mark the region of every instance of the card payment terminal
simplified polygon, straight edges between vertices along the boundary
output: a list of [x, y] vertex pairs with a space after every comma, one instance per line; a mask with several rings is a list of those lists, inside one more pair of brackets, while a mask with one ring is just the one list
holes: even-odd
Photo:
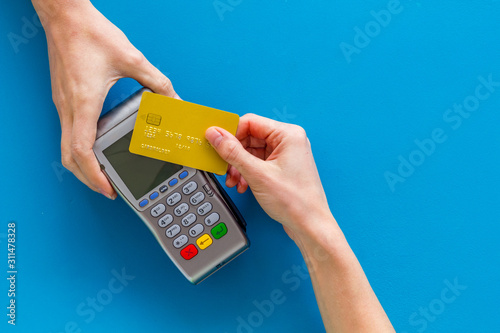
[[139, 216], [148, 227], [169, 257], [188, 280], [195, 285], [216, 271], [249, 247], [249, 241], [246, 235], [246, 224], [243, 218], [213, 174], [198, 170], [130, 153], [129, 146], [138, 110], [143, 92], [151, 90], [143, 88], [103, 116], [98, 122], [97, 137], [93, 149], [103, 171], [117, 192]]

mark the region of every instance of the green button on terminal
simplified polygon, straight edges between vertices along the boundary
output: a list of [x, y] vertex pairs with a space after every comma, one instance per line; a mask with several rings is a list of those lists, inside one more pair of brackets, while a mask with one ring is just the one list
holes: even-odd
[[211, 233], [212, 235], [215, 239], [219, 239], [224, 236], [227, 232], [227, 226], [224, 224], [226, 223], [220, 223], [211, 229]]

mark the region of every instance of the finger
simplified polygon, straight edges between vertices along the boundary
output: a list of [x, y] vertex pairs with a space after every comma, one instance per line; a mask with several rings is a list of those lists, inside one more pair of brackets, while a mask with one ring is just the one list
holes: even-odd
[[83, 183], [93, 190], [98, 192], [98, 189], [92, 186], [84, 176], [75, 160], [73, 158], [71, 152], [71, 136], [72, 128], [70, 123], [69, 125], [69, 120], [63, 120], [63, 117], [61, 115], [61, 127], [62, 131], [61, 140], [61, 162], [63, 166], [71, 172]]
[[70, 169], [68, 168], [66, 169], [70, 170], [77, 179], [88, 187], [92, 190], [96, 192], [100, 192], [99, 189], [96, 188], [89, 182], [80, 169], [77, 163], [73, 160], [73, 164], [76, 166]]
[[246, 139], [248, 137], [254, 137], [253, 141], [247, 143], [250, 145], [259, 143], [258, 139], [265, 142], [269, 145], [269, 139], [275, 139], [272, 137], [279, 134], [280, 125], [283, 124], [271, 119], [263, 117], [253, 114], [246, 114], [240, 118], [237, 132], [236, 137], [240, 140]]
[[102, 194], [111, 199], [116, 198], [116, 193], [107, 179], [101, 170], [92, 148], [95, 141], [97, 122], [102, 105], [102, 101], [85, 98], [78, 103], [79, 107], [78, 111], [74, 114], [72, 131], [71, 136], [71, 155], [80, 168], [81, 172], [86, 179], [91, 188], [95, 189]]
[[63, 101], [60, 90], [55, 88], [54, 81], [52, 81], [53, 87], [53, 100], [57, 110], [60, 119], [61, 129], [61, 164], [83, 183], [94, 191], [98, 191], [99, 190], [92, 186], [84, 176], [75, 160], [73, 158], [71, 152], [71, 146], [72, 124], [73, 120], [72, 113], [68, 111], [68, 107]]
[[240, 177], [240, 180], [237, 185], [237, 191], [242, 194], [243, 193], [247, 190], [249, 185], [243, 177]]
[[228, 171], [226, 179], [226, 186], [230, 188], [234, 187], [235, 186], [239, 183], [241, 176], [241, 175], [238, 170], [234, 167], [231, 167]]
[[243, 175], [262, 169], [263, 165], [261, 165], [262, 161], [248, 153], [238, 140], [234, 136], [224, 129], [217, 127], [210, 127], [205, 134], [206, 138], [221, 157], [223, 159], [237, 169]]
[[243, 193], [247, 190], [248, 186], [248, 184], [244, 178], [241, 175], [237, 169], [231, 166], [230, 166], [227, 173], [226, 178], [226, 186], [230, 188], [236, 186], [239, 193]]
[[145, 58], [143, 54], [136, 50], [137, 53], [132, 56], [130, 60], [122, 71], [124, 76], [133, 78], [134, 79], [144, 86], [149, 88], [155, 92], [172, 98], [181, 99], [174, 90], [171, 81], [162, 73]]

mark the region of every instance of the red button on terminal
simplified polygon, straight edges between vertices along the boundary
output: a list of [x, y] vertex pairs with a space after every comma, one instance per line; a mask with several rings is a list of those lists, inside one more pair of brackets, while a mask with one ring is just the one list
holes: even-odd
[[192, 259], [194, 257], [198, 254], [198, 251], [196, 247], [192, 244], [189, 245], [180, 251], [181, 256], [185, 259], [188, 260]]

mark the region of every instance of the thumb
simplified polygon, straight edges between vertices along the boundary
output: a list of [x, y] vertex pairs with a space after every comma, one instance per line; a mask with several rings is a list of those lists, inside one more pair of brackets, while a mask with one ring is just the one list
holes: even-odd
[[210, 143], [220, 156], [224, 160], [236, 168], [242, 175], [247, 180], [252, 177], [253, 170], [258, 170], [261, 166], [259, 164], [264, 162], [251, 154], [247, 151], [245, 149], [237, 138], [227, 131], [218, 127], [211, 127], [206, 130], [205, 137]]
[[170, 97], [180, 99], [176, 93], [170, 80], [160, 71], [147, 60], [143, 54], [138, 51], [137, 58], [133, 65], [125, 68], [123, 71], [124, 76], [133, 78], [134, 79], [144, 86], [149, 88], [156, 93]]

